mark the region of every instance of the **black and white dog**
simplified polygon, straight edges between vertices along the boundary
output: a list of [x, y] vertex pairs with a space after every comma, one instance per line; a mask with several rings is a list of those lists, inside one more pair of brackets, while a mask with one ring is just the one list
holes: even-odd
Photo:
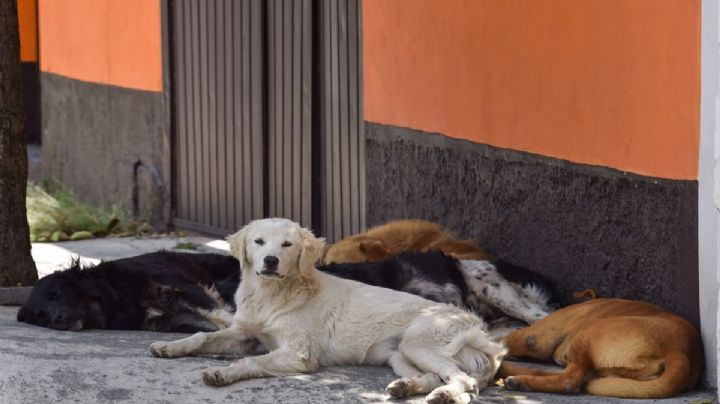
[[[85, 268], [74, 262], [69, 269], [42, 278], [35, 286], [30, 296], [17, 315], [18, 321], [55, 329], [76, 331], [89, 328], [112, 329], [132, 329], [174, 332], [212, 331], [224, 328], [234, 313], [233, 296], [240, 282], [240, 265], [234, 257], [217, 254], [199, 254], [172, 252], [157, 252], [119, 260], [109, 261]], [[554, 296], [551, 282], [538, 274], [502, 261], [494, 263], [487, 261], [456, 260], [439, 252], [418, 253], [403, 253], [378, 263], [334, 264], [317, 267], [323, 272], [373, 285], [415, 294], [433, 301], [468, 307], [490, 321], [506, 315], [531, 324], [550, 312]]]
[[530, 324], [548, 315], [559, 302], [554, 292], [554, 285], [550, 280], [539, 274], [501, 260], [495, 261], [457, 260], [440, 252], [406, 252], [377, 263], [332, 264], [318, 267], [323, 272], [377, 286], [389, 288], [415, 294], [430, 300], [468, 307], [488, 321], [506, 317], [518, 319]]
[[82, 267], [76, 260], [67, 270], [53, 273], [39, 280], [28, 299], [18, 312], [17, 320], [23, 322], [59, 330], [77, 331], [90, 328], [182, 332], [213, 331], [224, 328], [231, 319], [233, 295], [239, 283], [239, 266], [235, 258], [217, 254], [200, 254], [169, 252], [156, 252], [125, 259], [103, 262], [95, 266]]

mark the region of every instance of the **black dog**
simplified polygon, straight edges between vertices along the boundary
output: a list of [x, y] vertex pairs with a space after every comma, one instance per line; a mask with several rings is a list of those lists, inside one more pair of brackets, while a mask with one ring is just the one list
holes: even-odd
[[76, 260], [69, 269], [46, 276], [36, 284], [29, 298], [19, 311], [17, 317], [18, 321], [55, 329], [76, 331], [89, 328], [183, 332], [214, 331], [220, 328], [231, 318], [233, 295], [239, 283], [239, 266], [236, 258], [215, 254], [200, 254], [165, 252], [158, 252], [103, 263], [82, 269]]
[[[175, 332], [213, 331], [223, 327], [234, 311], [233, 296], [240, 282], [240, 265], [234, 257], [216, 254], [197, 254], [170, 252], [158, 252], [103, 263], [82, 269], [76, 261], [69, 269], [49, 275], [38, 282], [16, 318], [20, 321], [60, 330], [77, 330], [90, 328], [113, 329], [134, 329]], [[496, 318], [499, 313], [522, 319], [529, 308], [522, 305], [530, 298], [522, 292], [525, 288], [533, 289], [542, 301], [552, 301], [553, 294], [551, 282], [542, 276], [499, 260], [494, 265], [483, 261], [459, 261], [440, 252], [403, 253], [378, 263], [334, 264], [317, 267], [323, 272], [373, 285], [415, 294], [434, 301], [470, 307], [488, 319]], [[504, 288], [521, 292], [507, 298], [517, 300], [521, 314], [512, 314], [503, 309], [503, 303], [498, 304], [496, 291]], [[487, 274], [474, 273], [489, 267]]]

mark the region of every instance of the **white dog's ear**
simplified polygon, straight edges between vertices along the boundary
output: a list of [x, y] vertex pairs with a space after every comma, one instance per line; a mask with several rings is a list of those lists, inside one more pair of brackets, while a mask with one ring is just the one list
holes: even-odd
[[323, 253], [325, 242], [324, 238], [319, 238], [315, 237], [311, 230], [304, 228], [300, 228], [300, 235], [302, 243], [302, 247], [299, 262], [299, 270], [302, 275], [308, 277], [312, 276], [316, 261], [318, 260]]
[[230, 253], [240, 261], [241, 269], [245, 267], [247, 263], [246, 256], [246, 232], [247, 227], [243, 227], [237, 232], [227, 237], [230, 249]]

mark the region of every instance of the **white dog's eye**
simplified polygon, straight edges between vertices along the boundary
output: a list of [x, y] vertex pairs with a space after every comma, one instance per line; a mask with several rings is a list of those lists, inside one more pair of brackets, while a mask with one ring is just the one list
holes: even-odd
[[265, 244], [264, 240], [260, 238], [256, 239], [255, 238], [254, 242], [259, 245], [261, 245], [261, 246]]
[[281, 244], [282, 247], [288, 247], [292, 246], [292, 243], [291, 243], [287, 241], [286, 241]]

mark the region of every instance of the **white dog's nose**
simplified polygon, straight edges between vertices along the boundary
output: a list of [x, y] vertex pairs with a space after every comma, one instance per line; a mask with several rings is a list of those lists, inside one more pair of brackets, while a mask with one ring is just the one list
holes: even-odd
[[265, 256], [263, 260], [264, 263], [267, 268], [273, 268], [278, 266], [279, 262], [279, 261], [278, 257], [274, 256]]

